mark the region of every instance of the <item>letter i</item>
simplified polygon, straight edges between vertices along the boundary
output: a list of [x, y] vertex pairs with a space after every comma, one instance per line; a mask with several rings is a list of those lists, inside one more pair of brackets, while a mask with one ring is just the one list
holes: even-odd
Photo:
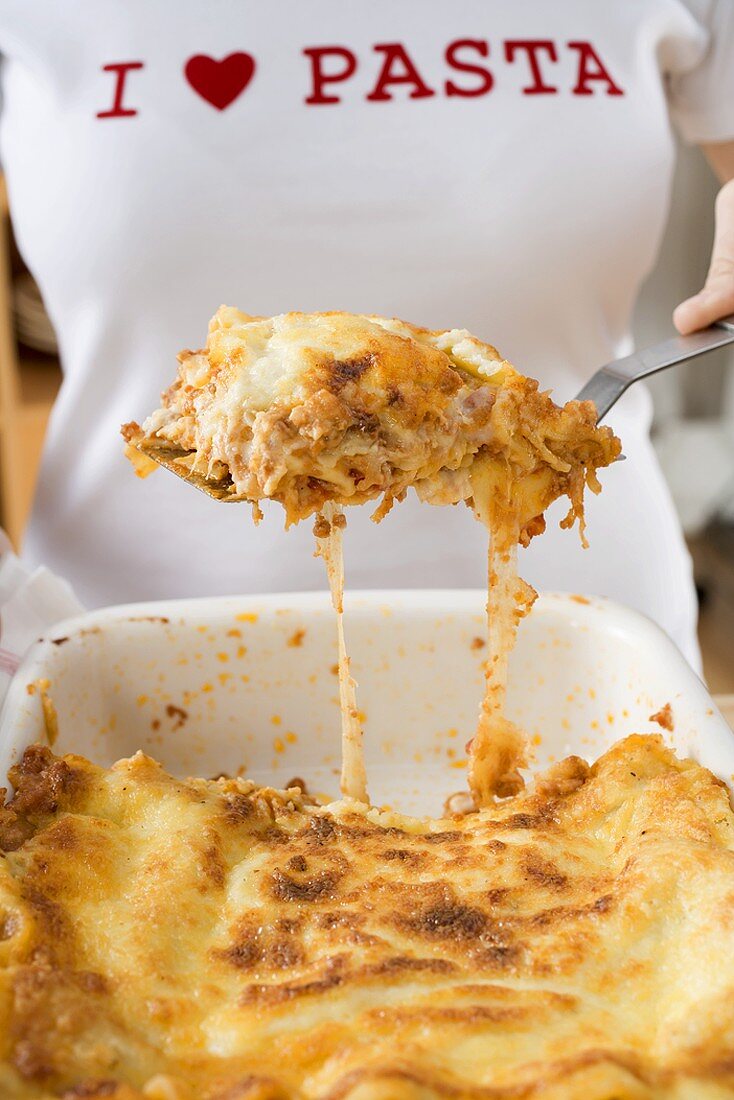
[[138, 61], [133, 62], [126, 62], [112, 63], [102, 66], [102, 71], [116, 73], [116, 79], [114, 89], [114, 97], [112, 107], [106, 110], [97, 112], [96, 118], [115, 118], [136, 116], [139, 112], [136, 108], [123, 107], [123, 99], [128, 71], [142, 69], [145, 63]]

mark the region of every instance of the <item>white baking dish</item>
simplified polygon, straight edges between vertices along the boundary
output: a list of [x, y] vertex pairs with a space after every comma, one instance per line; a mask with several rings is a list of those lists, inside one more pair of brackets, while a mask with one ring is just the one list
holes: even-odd
[[[334, 621], [326, 592], [151, 603], [104, 609], [64, 622], [31, 648], [14, 679], [0, 719], [0, 776], [30, 742], [45, 737], [40, 695], [31, 685], [45, 679], [58, 716], [56, 751], [77, 751], [105, 765], [143, 748], [176, 774], [211, 775], [241, 771], [259, 782], [280, 785], [299, 775], [315, 790], [337, 793], [339, 760], [339, 722]], [[574, 751], [591, 759], [628, 732], [662, 732], [649, 716], [670, 702], [675, 730], [662, 731], [680, 753], [695, 757], [729, 783], [734, 775], [734, 738], [705, 689], [668, 638], [646, 618], [608, 602], [565, 595], [545, 595], [522, 625], [511, 663], [510, 715], [531, 734], [537, 766]], [[346, 628], [364, 721], [367, 764], [372, 799], [411, 812], [438, 812], [446, 795], [465, 786], [465, 743], [472, 735], [483, 684], [484, 592], [463, 590], [347, 593]]]

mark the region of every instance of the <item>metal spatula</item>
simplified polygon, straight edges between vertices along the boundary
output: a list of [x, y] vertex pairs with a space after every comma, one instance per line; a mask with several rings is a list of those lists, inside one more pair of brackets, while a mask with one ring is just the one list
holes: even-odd
[[718, 321], [710, 327], [685, 336], [676, 335], [672, 338], [612, 362], [598, 370], [576, 396], [578, 400], [592, 400], [597, 408], [598, 420], [602, 419], [632, 383], [672, 366], [734, 342], [734, 314]]
[[190, 470], [190, 461], [191, 453], [164, 443], [142, 438], [139, 442], [133, 442], [129, 445], [152, 461], [168, 470], [197, 489], [219, 502], [240, 502], [248, 499], [236, 491], [229, 475], [221, 479], [208, 478], [204, 475]]

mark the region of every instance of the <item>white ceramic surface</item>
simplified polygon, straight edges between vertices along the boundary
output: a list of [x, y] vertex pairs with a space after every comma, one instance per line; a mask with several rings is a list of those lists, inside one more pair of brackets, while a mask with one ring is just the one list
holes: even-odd
[[[176, 774], [212, 775], [240, 770], [259, 782], [280, 785], [299, 775], [316, 791], [338, 792], [339, 728], [335, 627], [327, 593], [312, 593], [163, 602], [103, 609], [63, 623], [31, 648], [12, 683], [0, 720], [0, 778], [28, 744], [45, 736], [40, 697], [28, 687], [43, 678], [58, 713], [59, 735], [54, 751], [77, 751], [105, 765], [143, 748]], [[509, 712], [532, 736], [536, 767], [572, 751], [592, 759], [614, 741], [631, 732], [662, 731], [649, 717], [668, 702], [672, 705], [675, 729], [666, 736], [680, 753], [693, 756], [730, 783], [734, 774], [734, 738], [703, 686], [667, 637], [644, 617], [606, 601], [565, 595], [544, 595], [522, 625], [512, 661]], [[439, 812], [446, 794], [465, 788], [465, 742], [471, 737], [482, 690], [485, 628], [483, 591], [348, 592], [346, 602], [346, 628], [364, 721], [367, 764], [372, 799], [412, 813]]]

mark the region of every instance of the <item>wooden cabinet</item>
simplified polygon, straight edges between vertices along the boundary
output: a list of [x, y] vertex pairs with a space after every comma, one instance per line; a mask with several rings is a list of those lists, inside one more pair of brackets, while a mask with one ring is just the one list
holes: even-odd
[[47, 420], [61, 381], [60, 365], [55, 357], [34, 352], [18, 344], [13, 326], [13, 277], [21, 265], [14, 248], [4, 179], [0, 178], [0, 523], [9, 535], [15, 546], [19, 546], [31, 504]]

